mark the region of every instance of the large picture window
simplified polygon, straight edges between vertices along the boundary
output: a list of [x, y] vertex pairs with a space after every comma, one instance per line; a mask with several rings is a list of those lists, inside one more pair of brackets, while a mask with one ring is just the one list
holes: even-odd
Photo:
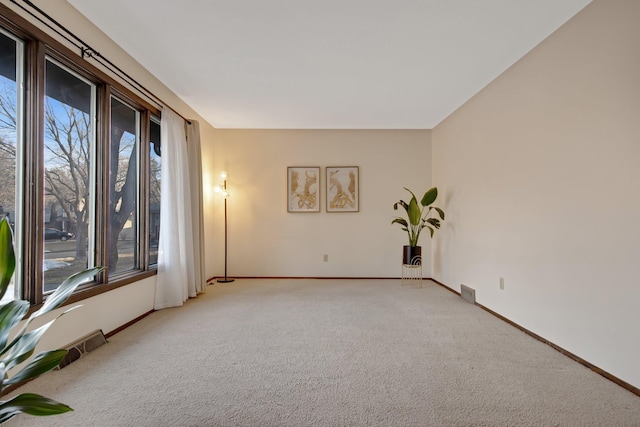
[[159, 232], [161, 147], [160, 134], [160, 111], [138, 96], [51, 39], [41, 40], [34, 36], [37, 32], [24, 21], [19, 29], [16, 17], [5, 21], [4, 12], [0, 16], [0, 217], [8, 217], [14, 232], [14, 240], [18, 263], [12, 288], [3, 299], [22, 298], [39, 305], [68, 276], [95, 265], [108, 267], [95, 281], [79, 288], [72, 301], [128, 284], [155, 273]]

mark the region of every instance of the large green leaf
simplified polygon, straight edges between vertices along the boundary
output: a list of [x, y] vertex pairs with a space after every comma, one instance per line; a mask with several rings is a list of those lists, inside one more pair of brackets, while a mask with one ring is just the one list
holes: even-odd
[[72, 407], [37, 394], [29, 393], [24, 393], [0, 404], [0, 423], [6, 422], [14, 416], [20, 413], [24, 413], [37, 416], [47, 416], [65, 413], [73, 410]]
[[440, 220], [436, 218], [428, 218], [426, 221], [433, 226], [438, 229], [440, 228]]
[[25, 333], [31, 323], [36, 317], [33, 313], [27, 321], [23, 324], [13, 340], [6, 348], [10, 350], [2, 358], [7, 365], [7, 369], [17, 365], [28, 359], [33, 353], [41, 337], [57, 319], [73, 310], [82, 306], [76, 305], [63, 312], [47, 323], [29, 332]]
[[0, 396], [4, 394], [3, 391], [4, 391], [6, 376], [6, 368], [3, 362], [0, 362]]
[[419, 207], [418, 203], [415, 197], [412, 197], [412, 198], [409, 204], [408, 212], [409, 222], [413, 225], [418, 225], [420, 221], [421, 217], [421, 211]]
[[62, 349], [60, 350], [54, 350], [40, 353], [26, 366], [3, 384], [7, 385], [15, 384], [35, 378], [57, 367], [69, 351]]
[[401, 200], [393, 204], [393, 209], [396, 210], [398, 209], [398, 205], [403, 207], [406, 212], [408, 210], [408, 206], [407, 203], [402, 200]]
[[408, 227], [408, 225], [407, 221], [403, 218], [398, 217], [393, 220], [391, 224], [397, 223], [402, 225], [406, 227]]
[[8, 340], [8, 338], [14, 326], [16, 326], [27, 313], [29, 309], [30, 305], [27, 301], [19, 300], [14, 300], [5, 304], [0, 307], [0, 354], [4, 353], [4, 350]]
[[94, 279], [94, 276], [104, 270], [104, 267], [95, 267], [93, 268], [82, 271], [71, 276], [59, 285], [54, 292], [54, 293], [48, 296], [43, 306], [33, 314], [33, 318], [46, 313], [54, 309], [63, 304], [79, 285]]
[[36, 346], [43, 335], [54, 322], [57, 319], [53, 319], [45, 324], [33, 330], [16, 337], [9, 346], [9, 351], [3, 356], [3, 360], [8, 370], [28, 359], [33, 353]]
[[[28, 312], [30, 305], [28, 301], [12, 301], [0, 306], [0, 396], [7, 385], [17, 384], [37, 377], [56, 367], [68, 352], [64, 350], [56, 350], [40, 353], [16, 374], [9, 379], [6, 378], [6, 372], [29, 359], [33, 354], [41, 338], [51, 325], [61, 316], [77, 307], [71, 308], [47, 323], [31, 331], [24, 333], [33, 319], [57, 308], [64, 303], [79, 285], [91, 280], [105, 268], [95, 267], [73, 275], [63, 282], [46, 300], [42, 307], [31, 315], [19, 328], [17, 332], [13, 330]], [[73, 410], [68, 406], [36, 394], [25, 393], [10, 400], [0, 403], [0, 423], [4, 423], [19, 413], [41, 416], [59, 414]], [[15, 254], [13, 249], [12, 234], [8, 221], [4, 218], [0, 222], [0, 298], [5, 294], [15, 269]], [[6, 344], [11, 336], [11, 343]]]
[[13, 275], [15, 268], [15, 255], [13, 245], [13, 239], [11, 227], [6, 217], [4, 217], [0, 222], [0, 299], [4, 296]]
[[434, 188], [429, 189], [424, 195], [421, 201], [421, 205], [426, 207], [430, 205], [435, 202], [436, 198], [437, 198], [438, 192], [436, 187], [432, 187]]

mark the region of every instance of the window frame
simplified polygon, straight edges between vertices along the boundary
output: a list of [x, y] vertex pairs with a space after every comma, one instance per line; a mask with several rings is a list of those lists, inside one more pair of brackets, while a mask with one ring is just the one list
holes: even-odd
[[21, 126], [23, 155], [20, 160], [22, 189], [22, 200], [17, 201], [21, 208], [23, 226], [16, 238], [22, 258], [16, 277], [22, 278], [15, 284], [21, 288], [21, 298], [30, 302], [34, 310], [44, 302], [42, 269], [44, 242], [44, 212], [42, 204], [44, 193], [44, 163], [43, 159], [44, 135], [45, 60], [50, 58], [96, 86], [95, 127], [96, 172], [94, 181], [95, 229], [100, 231], [95, 232], [95, 265], [107, 265], [108, 246], [109, 157], [107, 153], [110, 142], [110, 101], [112, 95], [140, 112], [140, 138], [138, 150], [138, 211], [139, 219], [138, 269], [114, 274], [112, 279], [107, 271], [99, 275], [94, 282], [80, 286], [65, 304], [70, 304], [154, 276], [157, 272], [157, 264], [149, 264], [149, 154], [150, 120], [161, 118], [161, 110], [125, 85], [86, 60], [52, 36], [31, 23], [4, 5], [0, 3], [0, 28], [23, 43], [23, 76], [22, 121]]

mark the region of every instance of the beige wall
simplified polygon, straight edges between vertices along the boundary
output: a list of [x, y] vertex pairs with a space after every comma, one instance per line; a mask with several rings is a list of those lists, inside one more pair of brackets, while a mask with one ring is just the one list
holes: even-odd
[[[478, 302], [626, 381], [640, 388], [640, 370], [636, 367], [640, 348], [639, 310], [640, 292], [640, 141], [638, 124], [640, 119], [640, 20], [640, 2], [625, 0], [596, 0], [569, 22], [432, 131], [434, 182], [446, 195], [448, 221], [434, 245], [433, 276], [458, 291], [461, 283], [475, 288]], [[499, 290], [499, 277], [505, 278], [505, 290]]]
[[[229, 247], [228, 270], [230, 276], [345, 277], [399, 277], [402, 245], [406, 244], [406, 234], [396, 225], [389, 224], [394, 216], [393, 203], [408, 194], [402, 188], [406, 186], [422, 194], [431, 184], [431, 156], [430, 131], [410, 130], [401, 131], [385, 130], [216, 130], [215, 148], [204, 155], [210, 159], [211, 175], [217, 176], [222, 169], [230, 173], [228, 184], [232, 193], [228, 206]], [[326, 213], [324, 191], [326, 187], [324, 172], [325, 166], [360, 166], [360, 213]], [[322, 208], [320, 213], [288, 213], [286, 199], [286, 172], [288, 166], [322, 166], [321, 198]], [[214, 242], [215, 275], [223, 275], [223, 244], [222, 199], [213, 197], [213, 208], [218, 217], [213, 235], [208, 236], [208, 242]], [[430, 244], [428, 233], [421, 242], [428, 257]], [[329, 262], [323, 262], [323, 254], [329, 255]], [[430, 275], [427, 267], [424, 275]]]

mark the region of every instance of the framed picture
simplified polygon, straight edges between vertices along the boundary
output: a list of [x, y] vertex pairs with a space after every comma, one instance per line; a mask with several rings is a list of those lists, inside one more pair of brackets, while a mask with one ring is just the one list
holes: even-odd
[[320, 167], [287, 167], [287, 212], [320, 212]]
[[326, 205], [327, 212], [359, 212], [359, 167], [355, 166], [347, 167], [326, 167]]

